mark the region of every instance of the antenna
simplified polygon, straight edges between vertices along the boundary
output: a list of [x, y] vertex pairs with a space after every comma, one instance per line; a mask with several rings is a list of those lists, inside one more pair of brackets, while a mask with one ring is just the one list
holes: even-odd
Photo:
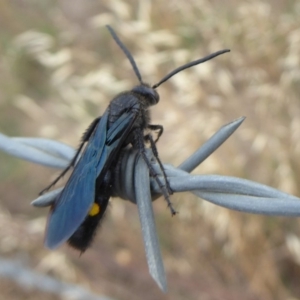
[[141, 75], [139, 71], [136, 63], [133, 57], [129, 51], [121, 41], [115, 32], [110, 25], [106, 25], [107, 28], [115, 41], [125, 54], [126, 56], [129, 60], [138, 79], [141, 84], [143, 83]]
[[[177, 68], [168, 74], [162, 79], [159, 82], [152, 86], [153, 89], [155, 89], [163, 83], [178, 73], [186, 69], [191, 67], [205, 62], [225, 53], [230, 52], [230, 50], [228, 49], [224, 49], [211, 54], [205, 57], [191, 62]], [[143, 80], [136, 63], [133, 57], [129, 51], [119, 38], [116, 33], [111, 26], [107, 25], [106, 26], [115, 41], [122, 50], [130, 62], [137, 77], [140, 83], [143, 84]]]
[[230, 52], [230, 50], [228, 49], [224, 49], [211, 54], [205, 57], [191, 62], [177, 68], [171, 72], [162, 79], [156, 84], [151, 87], [154, 89], [155, 89], [163, 83], [169, 79], [176, 74], [186, 69], [191, 67], [205, 62], [214, 58], [215, 57], [225, 53]]

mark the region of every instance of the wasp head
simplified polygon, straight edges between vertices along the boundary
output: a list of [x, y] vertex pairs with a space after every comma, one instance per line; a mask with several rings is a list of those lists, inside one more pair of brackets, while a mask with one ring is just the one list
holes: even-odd
[[151, 87], [147, 84], [145, 84], [143, 83], [139, 85], [134, 87], [132, 90], [132, 92], [137, 94], [141, 96], [146, 100], [149, 105], [149, 106], [157, 104], [159, 101], [159, 95], [156, 90]]

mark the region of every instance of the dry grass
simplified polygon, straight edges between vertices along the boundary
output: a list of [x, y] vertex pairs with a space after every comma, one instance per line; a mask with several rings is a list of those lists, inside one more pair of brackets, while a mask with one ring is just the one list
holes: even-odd
[[[299, 196], [300, 112], [299, 100], [300, 60], [300, 3], [296, 1], [225, 1], [190, 0], [186, 1], [71, 1], [61, 0], [56, 2], [16, 1], [0, 0], [0, 70], [2, 77], [0, 84], [0, 128], [5, 134], [40, 136], [61, 140], [76, 146], [83, 131], [93, 119], [104, 111], [110, 99], [120, 91], [131, 88], [137, 81], [129, 64], [104, 27], [105, 23], [112, 25], [134, 55], [144, 79], [153, 83], [177, 66], [223, 48], [230, 48], [232, 52], [205, 64], [183, 72], [159, 88], [161, 101], [153, 110], [153, 123], [164, 124], [165, 132], [158, 146], [163, 161], [176, 165], [197, 148], [222, 125], [242, 115], [247, 116], [247, 120], [233, 137], [198, 169], [198, 173], [211, 173], [237, 176], [257, 181]], [[53, 172], [23, 163], [18, 164], [1, 154], [1, 194], [0, 253], [11, 256], [26, 253], [37, 269], [55, 274], [67, 280], [91, 286], [94, 291], [122, 299], [299, 299], [300, 258], [299, 221], [295, 219], [256, 216], [232, 212], [195, 199], [188, 195], [172, 197], [180, 212], [179, 217], [171, 218], [163, 200], [155, 203], [158, 228], [168, 275], [170, 292], [168, 296], [161, 295], [147, 274], [142, 244], [135, 207], [115, 200], [94, 247], [79, 259], [76, 254], [65, 248], [53, 253], [42, 248], [43, 221], [33, 223], [47, 213], [28, 208], [29, 199], [50, 182]]]

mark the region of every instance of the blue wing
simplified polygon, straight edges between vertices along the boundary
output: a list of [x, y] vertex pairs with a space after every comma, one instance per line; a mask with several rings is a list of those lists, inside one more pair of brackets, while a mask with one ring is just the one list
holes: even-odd
[[100, 176], [104, 176], [109, 167], [129, 133], [137, 115], [131, 112], [123, 113], [113, 124], [107, 131], [108, 117], [108, 112], [107, 110], [101, 118], [90, 139], [80, 159], [76, 165], [64, 189], [57, 199], [49, 215], [45, 239], [45, 246], [51, 249], [56, 248], [69, 239], [76, 230], [82, 223], [88, 214], [94, 202], [96, 185], [96, 179]]

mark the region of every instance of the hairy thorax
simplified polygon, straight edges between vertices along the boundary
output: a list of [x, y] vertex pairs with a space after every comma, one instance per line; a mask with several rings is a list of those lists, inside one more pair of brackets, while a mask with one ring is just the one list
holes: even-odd
[[143, 96], [137, 94], [132, 92], [125, 92], [116, 96], [111, 102], [109, 106], [110, 114], [109, 112], [108, 126], [110, 127], [122, 114], [127, 113], [131, 116], [135, 115], [135, 119], [131, 129], [139, 128], [145, 130], [149, 124], [150, 118], [150, 114], [148, 109], [149, 105], [148, 106]]

